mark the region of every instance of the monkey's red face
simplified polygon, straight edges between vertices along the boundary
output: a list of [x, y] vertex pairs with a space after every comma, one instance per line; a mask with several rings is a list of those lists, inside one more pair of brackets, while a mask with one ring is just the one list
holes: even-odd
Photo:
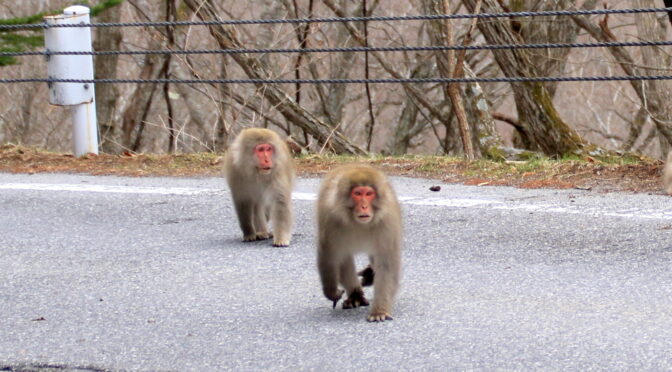
[[373, 219], [374, 213], [372, 205], [373, 202], [377, 197], [375, 189], [369, 186], [357, 186], [351, 189], [351, 198], [355, 203], [353, 214], [356, 221], [363, 224], [367, 224]]
[[257, 166], [259, 173], [264, 174], [270, 174], [272, 170], [273, 166], [273, 159], [274, 149], [271, 144], [260, 144], [254, 147], [254, 152], [257, 162]]

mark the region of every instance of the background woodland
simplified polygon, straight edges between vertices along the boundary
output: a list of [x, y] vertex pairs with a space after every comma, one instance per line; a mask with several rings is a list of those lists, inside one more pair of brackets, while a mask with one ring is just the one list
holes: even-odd
[[[550, 157], [607, 152], [637, 152], [659, 159], [670, 150], [672, 139], [671, 80], [531, 83], [399, 84], [99, 84], [95, 85], [101, 152], [181, 153], [225, 150], [232, 137], [244, 127], [269, 127], [292, 138], [294, 142], [311, 152], [406, 154], [445, 154], [502, 159], [541, 153]], [[96, 78], [249, 79], [347, 79], [374, 78], [670, 75], [670, 47], [613, 47], [609, 48], [562, 48], [456, 52], [443, 51], [314, 53], [118, 55], [94, 57]], [[670, 20], [665, 12], [615, 15], [496, 18], [484, 20], [384, 21], [264, 25], [94, 28], [94, 50], [119, 50], [269, 48], [309, 48], [508, 44], [670, 40]], [[663, 8], [663, 0], [602, 1], [538, 0], [416, 0], [404, 1], [352, 0], [168, 0], [89, 1], [89, 6], [101, 6], [92, 23], [191, 20], [317, 18], [371, 15], [380, 16], [456, 13], [558, 10], [616, 8]], [[48, 105], [46, 83], [0, 84], [0, 143], [13, 143], [60, 151], [71, 150], [71, 123], [68, 108]], [[63, 0], [0, 0], [0, 18], [8, 22], [42, 13], [53, 14], [76, 2]], [[0, 61], [2, 78], [46, 77], [46, 63], [43, 56], [23, 56]], [[0, 50], [41, 50], [40, 31], [0, 32]], [[14, 39], [38, 36], [31, 43]]]

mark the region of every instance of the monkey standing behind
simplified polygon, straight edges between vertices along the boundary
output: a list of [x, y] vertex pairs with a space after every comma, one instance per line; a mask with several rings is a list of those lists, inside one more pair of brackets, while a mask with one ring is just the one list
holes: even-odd
[[[231, 192], [238, 218], [240, 227], [243, 233], [243, 241], [265, 240], [273, 237], [273, 246], [289, 246], [291, 237], [292, 219], [291, 196], [295, 175], [293, 160], [286, 144], [276, 133], [268, 129], [256, 128], [248, 128], [240, 132], [227, 151], [224, 162], [225, 173]], [[270, 218], [273, 224], [273, 234], [268, 231], [267, 224]]]
[[668, 195], [672, 195], [672, 151], [668, 152], [666, 162], [664, 166], [663, 178], [663, 182], [664, 190]]
[[402, 232], [400, 207], [396, 196], [389, 182], [383, 173], [367, 165], [351, 165], [338, 168], [330, 172], [323, 181], [318, 197], [317, 207], [318, 231], [317, 264], [325, 297], [333, 301], [334, 308], [345, 291], [339, 289], [339, 284], [344, 288], [347, 296], [342, 305], [344, 309], [370, 305], [365, 297], [355, 269], [354, 255], [361, 252], [369, 255], [370, 265], [373, 271], [370, 275], [374, 286], [374, 297], [372, 309], [367, 317], [367, 321], [383, 321], [392, 319], [391, 310], [398, 287], [401, 273], [401, 246]]

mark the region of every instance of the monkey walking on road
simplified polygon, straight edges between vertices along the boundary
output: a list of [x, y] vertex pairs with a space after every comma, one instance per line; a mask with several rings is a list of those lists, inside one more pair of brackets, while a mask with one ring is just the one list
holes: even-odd
[[[399, 284], [401, 272], [401, 249], [402, 229], [400, 207], [396, 196], [389, 182], [383, 173], [367, 165], [351, 165], [338, 168], [328, 174], [323, 181], [319, 192], [317, 204], [318, 233], [317, 264], [325, 297], [332, 301], [334, 308], [345, 291], [346, 297], [341, 306], [346, 309], [369, 305], [361, 285], [374, 285], [374, 296], [372, 308], [367, 318], [368, 321], [379, 322], [392, 319], [392, 307]], [[371, 266], [359, 273], [364, 277], [360, 284], [353, 256], [358, 253], [367, 253]]]
[[[291, 196], [295, 175], [293, 160], [287, 145], [274, 131], [260, 128], [248, 128], [239, 133], [227, 152], [224, 161], [225, 175], [229, 185], [244, 241], [253, 241], [273, 238], [273, 245], [279, 247], [289, 246], [291, 240], [292, 214]], [[273, 225], [273, 234], [269, 231], [267, 225], [270, 219]]]

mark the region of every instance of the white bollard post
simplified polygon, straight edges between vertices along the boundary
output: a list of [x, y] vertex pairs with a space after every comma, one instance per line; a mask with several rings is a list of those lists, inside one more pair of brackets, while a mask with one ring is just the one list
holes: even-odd
[[[72, 106], [74, 155], [78, 157], [89, 153], [98, 154], [98, 133], [96, 111], [94, 97], [94, 83], [52, 83], [49, 87], [50, 103], [54, 105]], [[45, 46], [48, 52], [65, 51], [75, 51], [92, 52], [91, 28], [87, 27], [54, 27], [45, 29]], [[94, 79], [93, 68], [93, 55], [48, 55], [48, 77], [55, 79], [71, 79], [90, 80]], [[64, 24], [90, 24], [89, 8], [82, 6], [72, 6], [65, 9], [63, 15], [48, 16], [44, 18], [47, 25]]]

